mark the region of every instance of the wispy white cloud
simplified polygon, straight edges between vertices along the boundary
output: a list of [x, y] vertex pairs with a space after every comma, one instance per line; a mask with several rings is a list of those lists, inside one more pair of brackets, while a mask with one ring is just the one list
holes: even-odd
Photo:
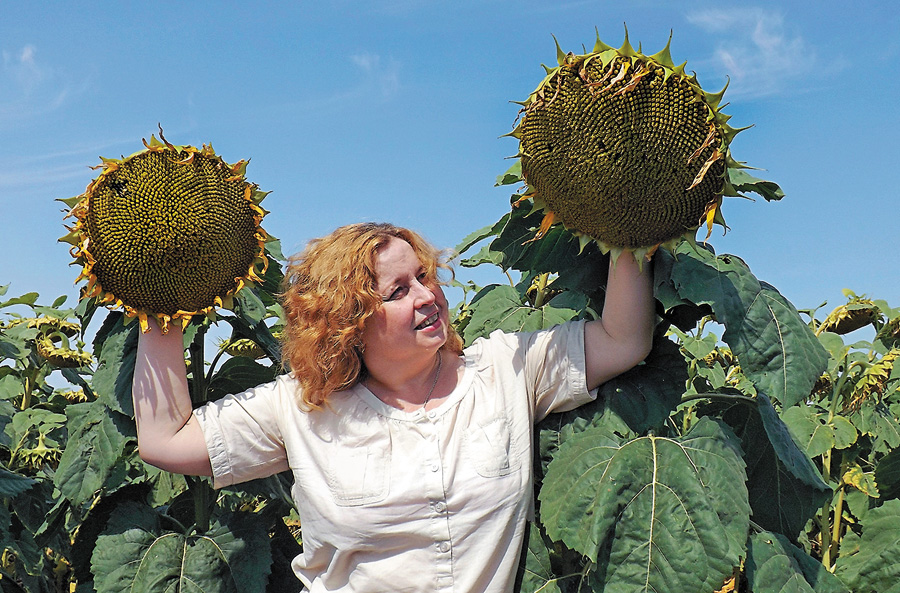
[[57, 110], [63, 107], [78, 89], [66, 81], [49, 66], [41, 62], [37, 46], [28, 44], [16, 50], [3, 50], [0, 71], [0, 127], [10, 123], [22, 121]]
[[134, 152], [134, 137], [126, 139], [110, 139], [73, 146], [62, 150], [35, 155], [13, 155], [7, 158], [5, 170], [0, 171], [0, 196], [31, 189], [40, 194], [41, 189], [56, 184], [65, 184], [69, 182], [80, 181], [85, 184], [100, 173], [90, 168], [101, 164], [100, 156], [115, 158]]
[[370, 105], [374, 102], [394, 100], [402, 88], [402, 63], [394, 58], [384, 58], [378, 54], [365, 52], [343, 56], [343, 67], [346, 74], [336, 86], [325, 90], [306, 93], [287, 102], [271, 106], [269, 113], [284, 113], [288, 118], [299, 112], [308, 113], [314, 112], [319, 114], [344, 112], [357, 109], [362, 104]]
[[377, 91], [383, 98], [388, 98], [396, 94], [400, 87], [399, 72], [399, 63], [392, 59], [382, 61], [381, 55], [365, 53], [352, 55], [350, 59], [362, 73], [361, 90], [367, 94], [373, 90]]
[[31, 93], [36, 88], [46, 79], [47, 73], [36, 63], [36, 48], [32, 45], [28, 45], [15, 52], [5, 50], [2, 52], [3, 60], [3, 77], [7, 83], [20, 92], [27, 94]]
[[745, 7], [733, 9], [711, 9], [693, 12], [688, 15], [687, 20], [710, 34], [719, 38], [711, 60], [712, 66], [730, 77], [729, 96], [755, 97], [781, 94], [785, 92], [798, 92], [800, 83], [815, 73], [818, 59], [814, 48], [801, 35], [794, 32], [787, 26], [781, 13], [760, 8]]

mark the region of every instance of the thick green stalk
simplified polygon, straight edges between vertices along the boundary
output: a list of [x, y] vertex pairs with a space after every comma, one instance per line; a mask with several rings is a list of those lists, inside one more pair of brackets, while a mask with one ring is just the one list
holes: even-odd
[[547, 293], [546, 287], [547, 287], [549, 277], [549, 273], [543, 273], [538, 278], [538, 283], [536, 289], [535, 301], [534, 307], [539, 308], [543, 306]]
[[20, 410], [24, 410], [28, 409], [31, 405], [32, 396], [32, 392], [34, 388], [35, 383], [35, 379], [30, 374], [26, 374], [25, 379], [24, 389], [24, 393], [22, 398]]
[[205, 366], [204, 355], [204, 342], [206, 331], [205, 327], [201, 327], [198, 331], [188, 348], [191, 362], [191, 374], [192, 402], [195, 404], [201, 404], [206, 403], [208, 383], [204, 371]]
[[841, 485], [838, 494], [838, 500], [835, 506], [834, 519], [832, 529], [831, 542], [825, 554], [828, 564], [825, 564], [825, 558], [823, 558], [823, 564], [828, 567], [832, 563], [832, 559], [836, 559], [838, 554], [841, 538], [843, 505], [845, 493], [845, 486]]
[[[204, 343], [206, 332], [206, 326], [201, 326], [189, 346], [189, 351], [191, 363], [191, 374], [192, 400], [195, 405], [207, 402], [208, 383], [204, 370], [205, 363], [204, 358]], [[195, 512], [195, 524], [198, 532], [203, 533], [209, 530], [212, 506], [212, 491], [206, 479], [200, 478], [188, 481], [193, 496]]]
[[[843, 486], [841, 484], [838, 489], [838, 499], [835, 505], [834, 518], [831, 518], [833, 498], [826, 501], [821, 508], [817, 522], [819, 524], [822, 554], [822, 564], [831, 571], [832, 558], [838, 549], [834, 539], [840, 540], [841, 518], [844, 494]], [[833, 389], [829, 408], [828, 423], [832, 421], [837, 413], [837, 406], [842, 399], [842, 392], [855, 366], [865, 366], [857, 361], [850, 364], [840, 376]], [[828, 484], [831, 480], [831, 470], [833, 449], [829, 449], [822, 455], [822, 479]]]
[[200, 533], [205, 533], [209, 531], [213, 499], [213, 492], [208, 482], [205, 478], [197, 478], [189, 483], [191, 488], [194, 504], [196, 529]]

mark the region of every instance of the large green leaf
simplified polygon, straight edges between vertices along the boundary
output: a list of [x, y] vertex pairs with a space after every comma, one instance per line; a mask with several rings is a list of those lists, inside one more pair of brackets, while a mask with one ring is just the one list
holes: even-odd
[[519, 575], [520, 582], [519, 593], [562, 593], [558, 583], [559, 578], [554, 573], [550, 557], [550, 550], [543, 540], [540, 529], [535, 523], [529, 523], [529, 531], [527, 535], [527, 547], [523, 550], [520, 562]]
[[[489, 237], [498, 235], [506, 224], [509, 218], [510, 214], [506, 214], [501, 217], [499, 221], [491, 225], [486, 226], [471, 233], [467, 236], [454, 248], [454, 252], [461, 255], [473, 246], [478, 243]], [[485, 261], [479, 256], [474, 256], [460, 261], [460, 264], [466, 267], [473, 267], [485, 263], [499, 263], [499, 259], [490, 259], [490, 261]]]
[[237, 357], [226, 361], [211, 380], [208, 387], [207, 396], [208, 401], [215, 401], [228, 394], [239, 393], [256, 386], [273, 381], [280, 368], [273, 366], [264, 366], [249, 358]]
[[[0, 377], [0, 401], [19, 399], [24, 393], [25, 389], [23, 379], [16, 374], [7, 374]], [[15, 407], [10, 404], [8, 409], [4, 408], [3, 413], [3, 417], [9, 420], [15, 412]]]
[[771, 286], [758, 280], [740, 258], [732, 255], [715, 256], [705, 249], [683, 243], [678, 247], [671, 273], [673, 281], [680, 296], [696, 304], [708, 304], [713, 310], [716, 320], [726, 327], [722, 339], [728, 344], [739, 361], [743, 372], [757, 388], [788, 407], [802, 401], [809, 395], [816, 380], [826, 368], [827, 353], [792, 304]]
[[188, 486], [187, 481], [185, 476], [165, 471], [148, 464], [143, 464], [145, 480], [147, 485], [152, 485], [152, 490], [146, 498], [147, 502], [153, 507], [164, 505], [168, 503], [173, 499], [187, 490]]
[[254, 515], [234, 514], [215, 522], [207, 533], [186, 535], [163, 529], [160, 515], [148, 507], [134, 503], [125, 503], [112, 513], [104, 533], [98, 537], [91, 563], [97, 593], [170, 593], [264, 593], [272, 558], [271, 549], [265, 526]]
[[814, 458], [832, 449], [846, 449], [855, 443], [857, 438], [857, 430], [848, 419], [840, 415], [836, 415], [829, 419], [829, 413], [818, 405], [808, 405], [806, 406], [797, 406], [784, 410], [781, 416], [794, 438], [805, 450], [808, 456]]
[[276, 304], [278, 300], [277, 296], [280, 291], [284, 276], [280, 261], [285, 259], [281, 249], [280, 240], [269, 238], [273, 240], [267, 241], [265, 245], [266, 256], [268, 263], [265, 273], [262, 278], [262, 284], [249, 286], [257, 293], [259, 297], [266, 306], [270, 306]]
[[897, 418], [898, 407], [895, 403], [889, 407], [884, 401], [879, 401], [874, 397], [863, 402], [861, 407], [850, 414], [850, 420], [860, 433], [867, 434], [872, 440], [872, 448], [876, 451], [883, 453], [890, 451], [900, 446], [900, 423]]
[[754, 521], [765, 529], [781, 533], [794, 540], [831, 494], [831, 490], [821, 477], [814, 464], [793, 439], [787, 427], [778, 415], [766, 394], [759, 393], [756, 398], [756, 405], [738, 404], [732, 406], [721, 415], [740, 437], [747, 468], [749, 496]]
[[[552, 414], [540, 423], [538, 428], [541, 469], [544, 470], [561, 443], [574, 434], [590, 427], [602, 427], [604, 431], [614, 433], [620, 436], [638, 436], [650, 429], [661, 426], [680, 402], [687, 376], [685, 361], [676, 344], [664, 338], [655, 341], [651, 352], [644, 362], [601, 386], [596, 400], [567, 412]], [[543, 474], [539, 473], [537, 477], [538, 481]]]
[[[31, 292], [0, 303], [0, 309], [10, 306], [23, 304], [26, 305], [34, 305], [39, 297], [39, 293], [35, 292]], [[10, 285], [6, 285], [7, 289]]]
[[509, 185], [523, 182], [521, 159], [516, 159], [512, 166], [505, 172], [497, 177], [495, 186]]
[[569, 411], [551, 414], [537, 425], [537, 441], [540, 464], [536, 468], [535, 482], [540, 485], [550, 463], [555, 456], [561, 444], [573, 436], [589, 428], [597, 429], [605, 434], [614, 435], [616, 439], [626, 439], [635, 438], [641, 435], [632, 431], [619, 415], [615, 411], [611, 410], [607, 399], [599, 397], [595, 400]]
[[243, 318], [252, 326], [261, 322], [265, 317], [267, 313], [266, 306], [257, 290], [250, 286], [247, 286], [236, 294], [233, 299], [235, 314]]
[[688, 378], [687, 366], [678, 346], [668, 339], [663, 338], [655, 341], [652, 350], [643, 363], [603, 384], [600, 388], [598, 396], [636, 433], [642, 433], [651, 428], [657, 427], [665, 421], [678, 405], [685, 390], [685, 384]]
[[9, 359], [24, 361], [31, 352], [28, 342], [36, 337], [37, 333], [36, 329], [28, 327], [26, 323], [12, 327], [3, 329], [0, 333], [0, 360]]
[[531, 274], [552, 273], [557, 275], [553, 286], [559, 289], [578, 290], [588, 293], [596, 291], [605, 285], [609, 258], [601, 254], [595, 242], [589, 242], [583, 246], [575, 236], [560, 224], [550, 228], [542, 238], [535, 240], [537, 230], [543, 218], [543, 213], [524, 205], [513, 209], [506, 224], [495, 240], [490, 245], [490, 251], [503, 253], [497, 265]]
[[895, 499], [887, 501], [880, 507], [869, 511], [862, 527], [862, 534], [858, 542], [858, 548], [847, 553], [842, 545], [835, 572], [854, 593], [900, 593], [900, 517], [900, 500]]
[[895, 449], [883, 457], [878, 463], [875, 469], [875, 478], [880, 496], [884, 499], [893, 499], [900, 498], [900, 449]]
[[[26, 530], [20, 530], [14, 534], [4, 529], [0, 529], [0, 551], [9, 550], [11, 555], [3, 554], [6, 561], [11, 565], [12, 571], [24, 582], [26, 591], [38, 591], [40, 587], [40, 580], [33, 577], [40, 575], [44, 564], [45, 552], [36, 543], [31, 533]], [[9, 523], [9, 514], [5, 508], [0, 507], [0, 516], [4, 516], [3, 522]]]
[[471, 344], [476, 338], [489, 335], [493, 331], [498, 329], [509, 332], [532, 331], [549, 328], [575, 318], [580, 311], [568, 307], [556, 308], [553, 299], [542, 307], [536, 308], [524, 303], [519, 293], [514, 287], [506, 285], [491, 285], [479, 291], [470, 306], [472, 311], [471, 317], [463, 331], [463, 338], [467, 344]]
[[0, 497], [5, 498], [9, 498], [14, 497], [31, 488], [37, 482], [32, 478], [18, 474], [9, 470], [0, 463]]
[[700, 418], [688, 434], [675, 438], [648, 436], [624, 442], [601, 428], [590, 427], [564, 441], [551, 461], [540, 492], [541, 518], [549, 536], [596, 562], [596, 571], [605, 591], [653, 591], [657, 593], [716, 590], [740, 563], [748, 533], [750, 508], [747, 499], [746, 478], [738, 440], [729, 429], [708, 418]]
[[[10, 500], [10, 508], [15, 514], [22, 526], [37, 537], [37, 532], [44, 528], [44, 524], [54, 512], [54, 506], [60, 506], [67, 509], [67, 506], [54, 490], [53, 481], [42, 477], [37, 479], [35, 485], [25, 493]], [[68, 541], [68, 534], [60, 534], [63, 540]]]
[[752, 535], [748, 543], [748, 552], [745, 569], [749, 590], [755, 593], [850, 593], [847, 588], [819, 562], [794, 545], [783, 535], [770, 532], [763, 532]]
[[68, 420], [69, 440], [60, 460], [59, 466], [54, 476], [54, 483], [61, 493], [77, 507], [91, 498], [103, 486], [122, 454], [129, 438], [134, 437], [134, 429], [119, 419], [100, 400], [88, 403], [69, 405], [66, 409]]
[[127, 416], [133, 416], [132, 386], [139, 328], [137, 323], [124, 324], [119, 316], [111, 316], [105, 320], [103, 328], [103, 339], [99, 350], [98, 367], [92, 379], [93, 391], [108, 407]]
[[784, 198], [784, 193], [776, 183], [758, 178], [751, 175], [743, 169], [728, 167], [727, 172], [728, 180], [737, 192], [753, 192], [763, 197], [768, 201], [776, 201]]
[[139, 502], [146, 501], [150, 486], [145, 483], [125, 485], [114, 492], [98, 498], [83, 516], [83, 520], [76, 533], [72, 537], [72, 550], [69, 559], [75, 578], [79, 583], [90, 581], [94, 578], [91, 569], [91, 556], [96, 545], [97, 539], [106, 528], [110, 515], [126, 501]]

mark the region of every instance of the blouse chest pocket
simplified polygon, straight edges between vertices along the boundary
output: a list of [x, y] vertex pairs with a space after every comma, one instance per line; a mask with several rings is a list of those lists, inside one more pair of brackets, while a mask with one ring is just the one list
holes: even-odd
[[517, 470], [520, 464], [508, 421], [505, 417], [501, 416], [487, 420], [467, 429], [466, 436], [466, 442], [467, 456], [472, 462], [478, 474], [485, 478], [498, 477], [507, 475]]
[[336, 450], [329, 461], [326, 478], [335, 503], [340, 506], [357, 506], [381, 502], [387, 497], [390, 487], [390, 465], [391, 457], [390, 448], [363, 446], [357, 447], [342, 447]]

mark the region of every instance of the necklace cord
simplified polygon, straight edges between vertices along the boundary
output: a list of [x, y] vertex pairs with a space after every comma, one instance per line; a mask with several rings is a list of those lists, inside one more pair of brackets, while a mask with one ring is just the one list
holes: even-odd
[[422, 407], [425, 408], [430, 400], [437, 383], [440, 374], [442, 363], [442, 357], [440, 351], [437, 352], [438, 356], [437, 367], [432, 385], [429, 391], [424, 400]]
[[[423, 410], [430, 400], [439, 378], [442, 365], [442, 358], [440, 351], [437, 352], [438, 357], [435, 374], [432, 384], [422, 404], [422, 408]], [[363, 387], [364, 386], [371, 391], [368, 384], [368, 376], [362, 380]]]

